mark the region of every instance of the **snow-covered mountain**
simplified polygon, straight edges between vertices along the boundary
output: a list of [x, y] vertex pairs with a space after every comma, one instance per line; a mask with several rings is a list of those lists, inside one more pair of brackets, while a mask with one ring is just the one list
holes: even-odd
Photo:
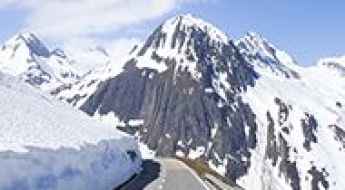
[[35, 88], [24, 83], [17, 78], [0, 73], [0, 135], [0, 182], [0, 189], [55, 189], [59, 190], [74, 189], [93, 190], [97, 189], [102, 190], [112, 189], [128, 180], [131, 176], [140, 171], [141, 160], [137, 142], [133, 138], [121, 133], [110, 125], [105, 125], [88, 117], [83, 113], [70, 108], [71, 107], [46, 96]]
[[74, 83], [79, 77], [77, 73], [72, 66], [70, 60], [61, 49], [49, 50], [35, 34], [27, 32], [29, 33], [20, 33], [9, 40], [0, 48], [0, 71], [7, 74], [19, 77], [36, 87], [38, 87], [44, 90], [48, 90], [56, 87], [62, 84]]
[[[154, 31], [143, 44], [135, 47], [119, 73], [107, 75], [90, 91], [82, 102], [75, 105], [90, 115], [116, 122], [142, 121], [143, 125], [140, 131], [141, 140], [161, 156], [178, 156], [202, 160], [215, 170], [246, 189], [275, 190], [308, 190], [329, 189], [342, 190], [345, 185], [342, 179], [345, 175], [345, 169], [340, 162], [345, 159], [345, 81], [343, 74], [339, 74], [344, 65], [342, 59], [325, 59], [316, 66], [306, 68], [301, 66], [287, 53], [279, 49], [259, 34], [251, 33], [236, 41], [211, 24], [190, 15], [182, 15], [167, 20]], [[79, 90], [69, 91], [71, 98], [76, 94], [81, 94]], [[86, 79], [83, 84], [90, 83]]]

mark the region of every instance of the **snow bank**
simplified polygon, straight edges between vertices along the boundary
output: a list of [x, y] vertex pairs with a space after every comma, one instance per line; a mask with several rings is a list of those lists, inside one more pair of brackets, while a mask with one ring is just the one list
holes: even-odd
[[140, 171], [141, 157], [137, 143], [133, 138], [119, 132], [113, 127], [101, 124], [78, 111], [71, 109], [66, 105], [56, 102], [28, 86], [21, 83], [14, 78], [0, 74], [0, 186], [1, 190], [27, 189], [59, 189], [64, 190], [68, 189], [79, 190], [109, 190], [124, 182], [135, 173]]
[[[58, 150], [32, 148], [28, 148], [29, 152], [23, 154], [11, 152], [4, 152], [0, 153], [0, 167], [2, 168], [0, 172], [0, 189], [6, 190], [23, 189], [58, 189], [65, 190], [70, 189], [79, 190], [91, 190], [100, 189], [109, 190], [129, 179], [134, 173], [138, 171], [139, 167], [138, 157], [131, 161], [130, 152], [127, 155], [124, 150], [118, 147], [121, 146], [129, 148], [128, 143], [132, 144], [132, 140], [121, 140], [105, 141], [101, 142], [97, 145], [87, 145], [78, 150], [70, 148], [62, 148]], [[131, 147], [135, 150], [135, 146]]]

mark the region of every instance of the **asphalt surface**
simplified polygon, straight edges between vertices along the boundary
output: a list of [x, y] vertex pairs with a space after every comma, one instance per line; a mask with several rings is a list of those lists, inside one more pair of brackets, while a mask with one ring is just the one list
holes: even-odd
[[179, 161], [174, 159], [162, 159], [157, 161], [147, 160], [143, 162], [143, 170], [141, 174], [140, 174], [125, 186], [119, 190], [181, 190], [207, 190], [201, 181], [186, 165]]

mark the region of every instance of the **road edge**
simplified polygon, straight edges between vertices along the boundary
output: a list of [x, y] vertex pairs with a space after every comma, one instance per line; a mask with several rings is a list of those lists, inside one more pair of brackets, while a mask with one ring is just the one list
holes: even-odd
[[133, 175], [126, 181], [118, 186], [112, 189], [115, 190], [120, 190], [124, 188], [128, 185], [132, 183], [134, 180], [135, 182], [135, 180], [138, 176], [138, 174], [135, 174]]
[[186, 164], [180, 160], [176, 159], [175, 160], [177, 161], [181, 164], [185, 166], [190, 173], [199, 181], [206, 190], [211, 190], [206, 184], [195, 171]]

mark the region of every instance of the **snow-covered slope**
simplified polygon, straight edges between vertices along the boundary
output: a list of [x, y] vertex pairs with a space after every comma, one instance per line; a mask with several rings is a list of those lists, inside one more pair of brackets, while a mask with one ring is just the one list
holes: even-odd
[[62, 190], [71, 189], [96, 190], [94, 189], [105, 190], [111, 189], [124, 182], [132, 175], [140, 170], [140, 155], [136, 141], [132, 138], [121, 133], [111, 126], [103, 125], [64, 104], [55, 101], [28, 85], [23, 83], [18, 79], [0, 73], [0, 185], [0, 189], [57, 189]]
[[256, 85], [243, 94], [244, 101], [249, 103], [254, 112], [257, 116], [258, 128], [258, 147], [253, 153], [253, 166], [248, 174], [239, 180], [239, 184], [248, 189], [252, 189], [258, 187], [263, 187], [260, 189], [277, 189], [281, 190], [296, 189], [341, 189], [345, 186], [342, 179], [345, 174], [345, 169], [341, 165], [340, 160], [345, 159], [344, 144], [344, 111], [343, 105], [345, 101], [344, 85], [345, 81], [343, 78], [336, 77], [323, 72], [316, 68], [312, 68], [299, 71], [301, 79], [288, 79], [261, 73], [261, 77], [256, 81]]
[[295, 189], [341, 189], [345, 186], [342, 179], [345, 174], [345, 168], [339, 167], [345, 156], [344, 148], [345, 126], [343, 121], [345, 117], [343, 105], [345, 101], [345, 80], [342, 69], [341, 59], [323, 59], [318, 65], [310, 67], [302, 67], [297, 65], [290, 56], [272, 45], [264, 46], [262, 42], [270, 44], [267, 40], [256, 40], [263, 38], [258, 35], [250, 34], [239, 41], [238, 45], [247, 61], [254, 65], [255, 70], [260, 75], [254, 87], [250, 87], [243, 95], [244, 101], [248, 103], [257, 117], [258, 129], [258, 146], [253, 152], [252, 166], [248, 174], [239, 179], [238, 183], [247, 189], [277, 189], [282, 190]]
[[38, 87], [44, 90], [48, 90], [62, 84], [65, 84], [74, 82], [78, 79], [78, 75], [71, 65], [71, 61], [61, 49], [57, 49], [50, 51], [37, 36], [32, 33], [21, 33], [16, 35], [5, 43], [0, 50], [0, 71], [7, 74], [20, 77], [25, 81], [36, 87]]
[[56, 88], [51, 90], [50, 94], [60, 100], [68, 103], [75, 107], [79, 107], [88, 99], [90, 95], [95, 92], [99, 85], [103, 80], [106, 80], [107, 76], [106, 68], [99, 68], [98, 70], [94, 70], [87, 73], [79, 80], [77, 82], [70, 84], [65, 84], [61, 85]]

